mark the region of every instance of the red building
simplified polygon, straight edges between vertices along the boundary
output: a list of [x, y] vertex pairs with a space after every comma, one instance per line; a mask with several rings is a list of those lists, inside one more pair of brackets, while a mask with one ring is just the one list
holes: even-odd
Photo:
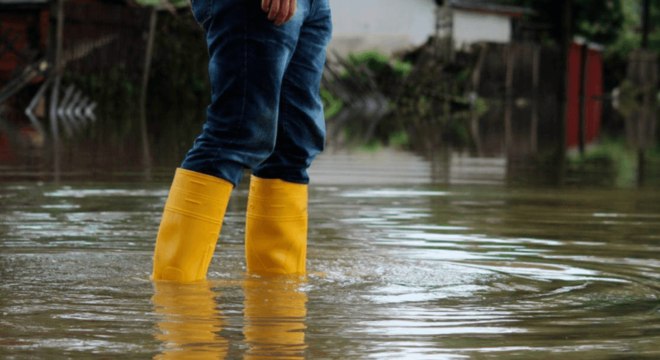
[[[0, 5], [0, 92], [13, 79], [17, 78], [25, 67], [36, 61], [47, 56], [47, 50], [49, 27], [49, 5], [47, 0], [1, 0]], [[29, 81], [36, 82], [43, 80], [34, 78]]]
[[[3, 123], [0, 133], [0, 163], [12, 157], [12, 151], [6, 151], [11, 143], [33, 145], [43, 143], [43, 134], [38, 131], [40, 127], [33, 118], [31, 125], [24, 113], [33, 98], [39, 98], [33, 114], [44, 122], [46, 118], [47, 104], [49, 97], [42, 95], [35, 96], [48, 76], [52, 75], [56, 21], [52, 13], [56, 0], [0, 0], [0, 111]], [[63, 52], [59, 55], [67, 74], [79, 74], [102, 73], [112, 66], [129, 63], [136, 68], [131, 62], [144, 54], [143, 32], [148, 23], [149, 10], [138, 6], [132, 0], [67, 0], [63, 5]], [[135, 73], [141, 74], [141, 66], [137, 66]]]
[[596, 140], [600, 132], [602, 112], [603, 80], [603, 60], [601, 48], [593, 45], [574, 42], [570, 48], [568, 58], [567, 110], [566, 127], [566, 142], [568, 149], [580, 146], [580, 137], [582, 137], [584, 146]]
[[30, 126], [23, 121], [23, 114], [17, 105], [19, 101], [13, 96], [26, 88], [44, 81], [44, 77], [41, 72], [26, 71], [33, 66], [38, 66], [39, 62], [46, 59], [48, 55], [48, 37], [50, 25], [49, 16], [49, 0], [0, 0], [0, 103], [3, 119], [8, 122], [3, 126], [4, 131], [0, 132], [0, 163], [11, 162], [15, 157], [16, 142], [34, 145], [42, 142], [43, 138]]

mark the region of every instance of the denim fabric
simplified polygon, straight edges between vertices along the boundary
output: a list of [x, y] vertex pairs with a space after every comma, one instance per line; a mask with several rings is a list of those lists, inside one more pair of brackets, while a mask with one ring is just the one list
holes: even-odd
[[186, 169], [219, 177], [237, 185], [245, 168], [252, 169], [255, 176], [305, 184], [309, 182], [307, 170], [315, 156], [323, 150], [325, 139], [325, 124], [319, 90], [325, 59], [325, 50], [331, 36], [332, 25], [328, 0], [299, 0], [296, 14], [290, 21], [280, 26], [274, 25], [260, 8], [261, 0], [192, 0], [193, 14], [205, 31], [210, 60], [209, 67], [212, 95], [202, 133], [196, 140], [181, 166]]

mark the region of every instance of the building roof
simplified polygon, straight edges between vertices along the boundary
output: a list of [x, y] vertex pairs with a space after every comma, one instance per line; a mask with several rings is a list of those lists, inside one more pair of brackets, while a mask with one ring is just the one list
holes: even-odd
[[492, 1], [478, 0], [448, 0], [447, 3], [452, 8], [482, 13], [495, 14], [512, 17], [520, 17], [534, 13], [531, 9], [524, 7], [504, 5], [498, 4]]
[[[0, 0], [0, 5], [34, 5], [47, 4], [54, 1], [52, 0]], [[136, 2], [132, 0], [98, 0], [104, 2], [116, 3], [127, 4], [132, 4]]]

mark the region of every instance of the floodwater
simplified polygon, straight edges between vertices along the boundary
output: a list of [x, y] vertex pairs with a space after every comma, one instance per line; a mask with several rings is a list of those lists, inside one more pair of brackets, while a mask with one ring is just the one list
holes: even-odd
[[460, 162], [454, 172], [437, 181], [436, 171], [418, 157], [399, 155], [357, 157], [328, 154], [315, 165], [310, 200], [309, 276], [305, 279], [285, 277], [263, 278], [246, 276], [243, 255], [243, 231], [247, 184], [235, 190], [207, 282], [185, 285], [149, 282], [149, 277], [155, 235], [169, 185], [166, 180], [109, 182], [64, 180], [60, 184], [16, 181], [0, 183], [0, 358], [64, 358], [251, 359], [255, 358], [362, 359], [660, 359], [660, 190], [642, 189], [512, 186], [503, 182], [505, 166], [496, 161]]

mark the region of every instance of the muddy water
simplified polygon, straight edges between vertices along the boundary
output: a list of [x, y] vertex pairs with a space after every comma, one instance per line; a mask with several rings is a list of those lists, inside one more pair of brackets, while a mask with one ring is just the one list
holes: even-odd
[[660, 359], [660, 192], [656, 190], [511, 187], [492, 181], [480, 185], [435, 183], [426, 178], [431, 172], [415, 161], [387, 162], [378, 172], [377, 159], [369, 162], [374, 168], [357, 175], [349, 160], [335, 157], [316, 167], [317, 184], [312, 187], [308, 278], [257, 278], [244, 275], [243, 236], [246, 185], [237, 188], [230, 204], [218, 250], [210, 268], [209, 281], [191, 285], [153, 284], [148, 280], [154, 238], [168, 186], [167, 182], [71, 182], [59, 184], [22, 182], [0, 183], [0, 353], [2, 358], [120, 358], [201, 359], [273, 358], [346, 359], [369, 358], [414, 359], [549, 359]]

